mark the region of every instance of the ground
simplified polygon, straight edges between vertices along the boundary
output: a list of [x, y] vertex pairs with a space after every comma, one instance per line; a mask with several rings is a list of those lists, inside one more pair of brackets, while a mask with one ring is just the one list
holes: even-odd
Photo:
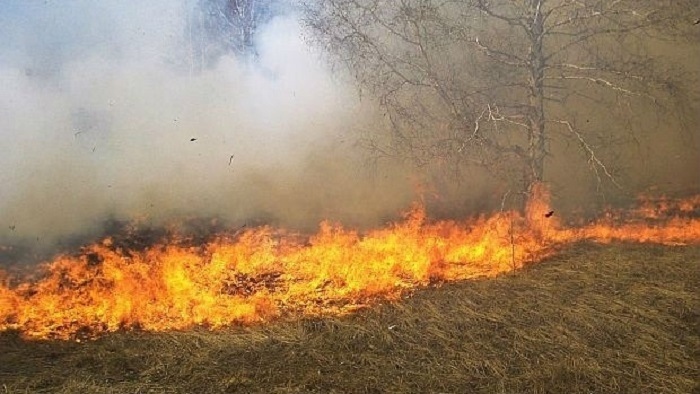
[[382, 304], [350, 316], [280, 322], [252, 327], [236, 327], [214, 333], [199, 329], [183, 332], [154, 333], [130, 332], [111, 334], [90, 342], [28, 341], [13, 332], [0, 333], [0, 394], [16, 393], [700, 393], [700, 246], [672, 247], [649, 245], [610, 245], [578, 244], [547, 260], [498, 278], [437, 286], [421, 290], [401, 301]]

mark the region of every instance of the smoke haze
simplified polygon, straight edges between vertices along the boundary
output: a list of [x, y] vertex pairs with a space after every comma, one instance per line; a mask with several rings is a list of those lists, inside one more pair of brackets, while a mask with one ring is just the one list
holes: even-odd
[[369, 223], [393, 212], [412, 198], [406, 185], [377, 187], [363, 172], [350, 135], [371, 123], [353, 89], [334, 79], [302, 40], [298, 23], [292, 16], [277, 18], [263, 28], [258, 37], [259, 60], [253, 64], [225, 56], [214, 66], [195, 72], [192, 67], [191, 36], [187, 33], [192, 4], [162, 1], [78, 1], [57, 3], [40, 1], [9, 1], [0, 6], [0, 85], [0, 122], [3, 142], [0, 157], [0, 244], [27, 240], [48, 244], [63, 236], [94, 231], [106, 217], [159, 219], [176, 215], [217, 216], [236, 221], [262, 218], [298, 227], [315, 225], [323, 216], [356, 224]]
[[[370, 171], [356, 142], [360, 134], [381, 127], [382, 118], [370, 100], [359, 100], [356, 88], [328, 68], [302, 39], [300, 25], [293, 15], [277, 17], [261, 28], [257, 37], [258, 60], [252, 62], [225, 56], [209, 67], [198, 66], [193, 42], [200, 39], [188, 23], [197, 16], [194, 1], [54, 1], [2, 0], [0, 10], [0, 245], [27, 244], [36, 249], [49, 249], [65, 237], [97, 235], [106, 218], [137, 219], [156, 224], [177, 216], [219, 217], [236, 224], [252, 220], [312, 230], [321, 219], [339, 220], [351, 226], [378, 225], [393, 217], [421, 194], [436, 200], [432, 213], [437, 217], [465, 215], [499, 206], [503, 192], [478, 171], [450, 178], [441, 170], [419, 181], [410, 166], [384, 165]], [[671, 137], [681, 127], [676, 120], [661, 119], [658, 129], [630, 150], [618, 153], [630, 175], [625, 181], [628, 195], [662, 183], [671, 191], [700, 187], [700, 141], [696, 115], [691, 115], [691, 132], [682, 139]], [[556, 188], [555, 203], [567, 210], [577, 210], [595, 200], [595, 183], [577, 146], [562, 146], [563, 153], [548, 163], [546, 173]], [[700, 63], [700, 55], [694, 47], [683, 61], [691, 70]], [[698, 96], [689, 101], [689, 114], [700, 107]], [[606, 128], [609, 120], [601, 115], [590, 119]]]

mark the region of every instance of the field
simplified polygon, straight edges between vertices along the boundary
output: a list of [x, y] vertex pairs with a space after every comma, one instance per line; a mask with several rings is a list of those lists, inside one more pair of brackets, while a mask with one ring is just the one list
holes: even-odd
[[588, 243], [573, 245], [552, 258], [519, 271], [493, 279], [447, 284], [420, 290], [399, 302], [382, 304], [350, 316], [282, 322], [210, 332], [203, 329], [168, 333], [120, 332], [82, 343], [59, 341], [26, 341], [14, 332], [0, 333], [0, 393], [415, 393], [700, 393], [700, 246], [676, 247], [624, 244], [602, 246]]

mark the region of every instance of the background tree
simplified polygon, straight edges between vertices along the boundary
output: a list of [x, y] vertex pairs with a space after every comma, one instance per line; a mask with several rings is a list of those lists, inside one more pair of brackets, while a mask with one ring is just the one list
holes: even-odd
[[692, 75], [664, 64], [663, 46], [700, 39], [695, 21], [700, 13], [700, 3], [694, 0], [661, 1], [645, 0], [457, 0], [329, 0], [306, 3], [306, 23], [313, 36], [334, 58], [349, 67], [360, 86], [377, 96], [391, 124], [391, 138], [371, 137], [365, 141], [375, 155], [410, 159], [419, 165], [435, 162], [481, 167], [525, 192], [545, 177], [545, 163], [562, 144], [576, 144], [600, 185], [619, 185], [615, 167], [615, 149], [647, 130], [642, 126], [670, 114], [682, 114], [681, 108], [691, 104], [684, 89]]
[[281, 0], [199, 0], [191, 15], [188, 25], [190, 40], [192, 63], [200, 69], [216, 62], [222, 55], [231, 54], [244, 59], [253, 60], [257, 57], [256, 36], [263, 25], [282, 12], [284, 4]]

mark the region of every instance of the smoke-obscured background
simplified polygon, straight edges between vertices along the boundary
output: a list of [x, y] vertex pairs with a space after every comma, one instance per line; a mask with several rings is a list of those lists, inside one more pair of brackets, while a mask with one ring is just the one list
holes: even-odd
[[[380, 162], [379, 167], [370, 164], [356, 140], [386, 124], [370, 97], [361, 98], [340, 68], [332, 69], [304, 39], [296, 14], [290, 8], [277, 12], [255, 30], [255, 56], [244, 58], [225, 52], [206, 59], [199, 56], [210, 39], [196, 22], [202, 15], [197, 1], [99, 1], [79, 0], [67, 2], [6, 0], [0, 4], [0, 240], [0, 245], [25, 245], [44, 250], [68, 238], [98, 233], [106, 218], [146, 220], [154, 223], [177, 216], [219, 217], [234, 223], [258, 220], [307, 230], [326, 217], [353, 226], [375, 226], [389, 220], [421, 195], [431, 197], [437, 213], [460, 215], [496, 205], [503, 190], [487, 187], [484, 174], [476, 173], [451, 177], [446, 170], [423, 176], [409, 163]], [[672, 191], [696, 187], [700, 184], [699, 143], [696, 123], [680, 139], [663, 127], [678, 128], [678, 121], [663, 122], [657, 135], [639, 143], [627, 157], [629, 193], [660, 184]], [[562, 206], [572, 209], [597, 199], [590, 182], [579, 182], [586, 170], [570, 164], [565, 154], [559, 164], [551, 165], [552, 180], [560, 186], [557, 195]], [[698, 64], [698, 54], [668, 53], [690, 68]], [[688, 108], [698, 108], [696, 100]]]
[[3, 148], [0, 157], [0, 239], [5, 243], [27, 239], [43, 244], [69, 235], [94, 231], [106, 217], [157, 219], [172, 215], [220, 216], [231, 220], [266, 219], [294, 226], [308, 226], [325, 216], [357, 223], [370, 222], [406, 203], [408, 189], [389, 187], [375, 188], [375, 181], [361, 174], [365, 168], [354, 153], [352, 132], [371, 125], [354, 90], [333, 77], [302, 40], [299, 25], [292, 15], [279, 15], [260, 28], [256, 37], [258, 56], [254, 64], [227, 54], [194, 71], [191, 66], [191, 30], [188, 24], [196, 11], [193, 4], [164, 1], [76, 1], [59, 3], [39, 1], [9, 1], [0, 7], [0, 81], [0, 124]]

